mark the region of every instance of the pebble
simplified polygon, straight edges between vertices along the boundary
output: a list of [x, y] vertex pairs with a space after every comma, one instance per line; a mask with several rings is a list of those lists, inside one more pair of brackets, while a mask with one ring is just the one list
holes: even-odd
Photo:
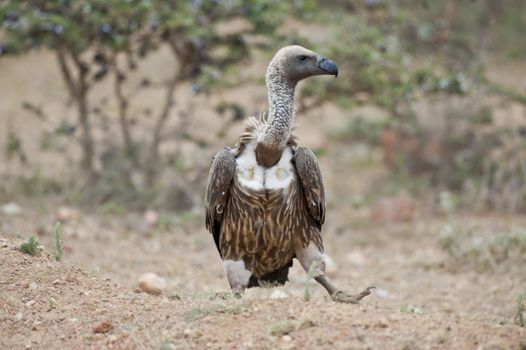
[[11, 202], [10, 203], [4, 204], [1, 208], [2, 213], [6, 215], [13, 216], [21, 214], [23, 210], [18, 204]]
[[23, 314], [19, 312], [14, 316], [16, 317], [14, 317], [16, 321], [20, 321], [23, 317]]
[[269, 297], [269, 299], [281, 299], [288, 298], [289, 296], [287, 293], [281, 290], [274, 290]]
[[152, 210], [147, 210], [144, 214], [144, 219], [147, 224], [151, 226], [155, 225], [158, 221], [159, 219], [159, 215], [156, 211]]
[[43, 322], [37, 320], [33, 322], [32, 326], [32, 330], [37, 330], [39, 325], [43, 324], [41, 323]]
[[31, 282], [28, 286], [29, 289], [34, 290], [38, 289], [38, 285], [34, 282]]
[[288, 342], [292, 340], [292, 337], [288, 335], [284, 335], [282, 338], [282, 340]]
[[187, 328], [183, 331], [184, 338], [187, 338], [193, 335], [194, 333], [193, 329]]
[[37, 301], [31, 300], [27, 302], [26, 301], [25, 306], [29, 308], [30, 307], [36, 303], [36, 302]]
[[113, 324], [108, 320], [107, 320], [98, 324], [93, 330], [94, 333], [106, 333], [112, 330], [113, 328]]
[[382, 328], [386, 328], [389, 327], [389, 323], [387, 319], [385, 318], [380, 318], [376, 324], [376, 327]]
[[79, 211], [73, 208], [62, 206], [57, 209], [56, 216], [58, 220], [64, 222], [77, 220], [79, 217]]
[[115, 335], [110, 335], [107, 340], [108, 343], [115, 343], [118, 339], [119, 338]]
[[154, 295], [160, 295], [163, 293], [163, 289], [167, 286], [165, 280], [154, 273], [145, 273], [139, 277], [138, 281], [138, 285], [141, 290], [149, 294]]

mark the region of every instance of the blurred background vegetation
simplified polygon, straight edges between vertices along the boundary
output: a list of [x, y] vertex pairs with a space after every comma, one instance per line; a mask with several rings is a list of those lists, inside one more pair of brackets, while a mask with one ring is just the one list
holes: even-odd
[[[5, 0], [0, 3], [0, 62], [37, 51], [52, 55], [57, 68], [55, 80], [60, 80], [67, 94], [53, 101], [36, 102], [34, 96], [21, 96], [19, 113], [35, 117], [29, 125], [16, 123], [17, 115], [2, 116], [3, 166], [1, 170], [0, 201], [20, 201], [36, 197], [117, 212], [127, 209], [155, 208], [185, 213], [201, 209], [203, 191], [212, 155], [223, 145], [234, 145], [244, 117], [266, 109], [264, 92], [256, 102], [237, 92], [264, 88], [264, 65], [281, 45], [302, 44], [335, 60], [343, 73], [339, 79], [314, 79], [302, 85], [297, 97], [299, 118], [326, 113], [325, 105], [343, 117], [342, 125], [326, 132], [326, 143], [315, 148], [326, 172], [338, 172], [343, 167], [329, 161], [346, 159], [342, 154], [365, 149], [361, 165], [376, 159], [383, 169], [381, 186], [373, 187], [382, 195], [402, 192], [439, 203], [439, 193], [452, 193], [459, 207], [481, 210], [525, 211], [526, 207], [526, 89], [525, 80], [508, 84], [500, 78], [500, 68], [519, 66], [517, 73], [524, 76], [526, 52], [526, 2], [519, 0], [452, 0], [438, 1], [328, 0], [268, 1], [258, 0], [202, 1], [125, 0]], [[30, 126], [38, 131], [39, 156], [29, 153], [24, 130]], [[342, 181], [350, 177], [358, 164], [354, 162], [340, 172]], [[208, 115], [199, 108], [205, 102], [211, 111]]]

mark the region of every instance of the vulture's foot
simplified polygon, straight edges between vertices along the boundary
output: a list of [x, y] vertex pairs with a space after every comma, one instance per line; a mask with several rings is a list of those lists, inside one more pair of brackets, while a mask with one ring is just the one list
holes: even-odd
[[340, 290], [337, 291], [331, 295], [331, 299], [336, 302], [345, 303], [358, 304], [365, 297], [371, 294], [371, 290], [376, 288], [372, 286], [365, 289], [361, 292], [357, 294], [352, 295], [344, 292]]

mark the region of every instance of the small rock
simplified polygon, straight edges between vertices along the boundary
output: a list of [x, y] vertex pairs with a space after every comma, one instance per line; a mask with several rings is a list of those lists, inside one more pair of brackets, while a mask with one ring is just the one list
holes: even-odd
[[106, 333], [112, 330], [113, 329], [113, 325], [112, 324], [109, 320], [105, 320], [96, 326], [93, 330], [94, 333]]
[[140, 289], [149, 294], [156, 295], [162, 295], [163, 290], [166, 286], [166, 283], [164, 279], [153, 273], [146, 273], [139, 277], [138, 281], [138, 285]]
[[274, 290], [269, 297], [269, 299], [281, 299], [288, 298], [289, 296], [287, 293], [281, 290]]
[[51, 284], [52, 285], [57, 285], [61, 283], [60, 279], [56, 279], [52, 281]]
[[22, 320], [23, 316], [23, 314], [19, 312], [15, 315], [14, 319], [15, 317], [15, 321], [19, 321]]
[[292, 340], [292, 337], [289, 335], [284, 335], [282, 338], [282, 340], [288, 342]]
[[18, 204], [11, 202], [10, 203], [4, 204], [1, 208], [2, 213], [6, 215], [13, 216], [21, 214], [23, 211], [22, 206], [21, 208]]
[[31, 282], [28, 286], [29, 289], [34, 290], [38, 289], [38, 285], [34, 282]]
[[118, 339], [119, 338], [115, 335], [110, 335], [107, 340], [107, 343], [115, 343]]
[[325, 270], [326, 273], [331, 274], [335, 273], [337, 271], [338, 267], [337, 263], [336, 263], [332, 257], [326, 254], [324, 254]]
[[172, 300], [181, 300], [181, 296], [176, 293], [173, 293], [167, 297], [169, 298], [167, 299]]
[[146, 223], [150, 226], [151, 226], [155, 225], [158, 221], [159, 219], [159, 215], [156, 211], [152, 210], [147, 210], [144, 214], [144, 219]]
[[43, 322], [37, 320], [33, 322], [32, 326], [32, 330], [37, 330], [39, 325], [43, 324], [41, 323]]
[[183, 331], [183, 334], [184, 338], [187, 338], [193, 335], [194, 333], [193, 329], [187, 328]]
[[78, 210], [75, 209], [70, 207], [62, 206], [57, 209], [56, 216], [58, 220], [64, 222], [77, 220], [79, 218], [79, 214]]
[[297, 327], [297, 330], [300, 330], [309, 328], [317, 326], [317, 324], [313, 321], [309, 319], [305, 319], [301, 321]]
[[381, 328], [385, 328], [389, 327], [389, 323], [387, 319], [385, 318], [380, 318], [376, 324], [375, 325], [376, 327]]
[[33, 300], [31, 300], [27, 302], [26, 301], [25, 305], [28, 309], [29, 308], [37, 302]]
[[76, 318], [68, 318], [67, 321], [72, 322], [76, 322], [79, 320]]

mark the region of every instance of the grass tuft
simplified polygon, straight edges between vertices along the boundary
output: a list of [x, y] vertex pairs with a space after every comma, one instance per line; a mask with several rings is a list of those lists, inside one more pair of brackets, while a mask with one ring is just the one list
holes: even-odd
[[438, 241], [442, 249], [448, 253], [455, 261], [464, 265], [470, 264], [480, 270], [496, 270], [504, 266], [508, 267], [513, 264], [518, 265], [526, 262], [526, 228], [520, 227], [505, 228], [497, 231], [477, 228], [466, 228], [456, 225], [447, 224], [442, 230]]
[[515, 315], [514, 320], [517, 325], [521, 327], [525, 327], [526, 325], [526, 320], [524, 316], [525, 307], [524, 300], [525, 299], [523, 294], [519, 294], [517, 297], [516, 304]]
[[305, 301], [309, 301], [311, 299], [312, 295], [312, 282], [314, 278], [318, 275], [320, 264], [320, 262], [316, 261], [311, 264], [311, 265], [307, 274], [307, 278], [305, 282], [304, 291], [304, 299]]
[[53, 242], [54, 250], [54, 256], [56, 261], [60, 261], [63, 258], [64, 250], [62, 238], [62, 234], [61, 225], [60, 221], [57, 221], [54, 228], [54, 244]]
[[38, 250], [39, 244], [36, 238], [32, 236], [28, 239], [28, 240], [22, 243], [20, 247], [20, 251], [27, 254], [34, 256], [38, 253]]

